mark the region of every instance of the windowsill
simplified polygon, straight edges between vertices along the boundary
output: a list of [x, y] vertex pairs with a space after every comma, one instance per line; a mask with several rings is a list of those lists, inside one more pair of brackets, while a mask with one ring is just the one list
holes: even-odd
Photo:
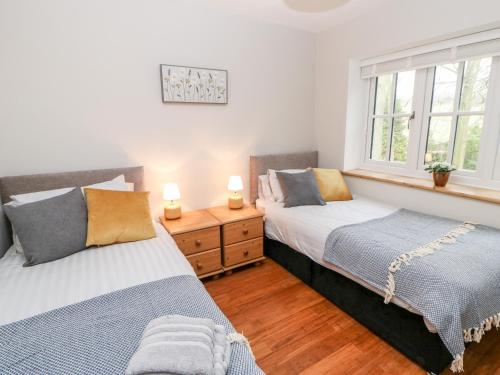
[[346, 176], [362, 178], [377, 181], [429, 191], [445, 194], [497, 204], [500, 204], [500, 191], [496, 190], [457, 184], [449, 183], [443, 188], [439, 187], [435, 187], [431, 179], [427, 179], [403, 176], [394, 174], [371, 171], [359, 169], [341, 172]]

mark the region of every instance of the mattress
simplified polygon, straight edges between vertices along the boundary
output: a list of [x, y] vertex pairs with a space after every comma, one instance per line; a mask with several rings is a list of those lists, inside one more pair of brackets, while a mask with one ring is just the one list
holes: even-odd
[[88, 249], [59, 260], [31, 267], [21, 267], [25, 260], [23, 255], [17, 253], [11, 248], [4, 257], [0, 259], [0, 325], [31, 317], [61, 307], [137, 285], [175, 276], [188, 275], [196, 276], [194, 271], [171, 237], [160, 224], [155, 222], [156, 238], [148, 240]]
[[[326, 240], [331, 231], [342, 226], [355, 224], [383, 217], [395, 212], [399, 208], [362, 197], [356, 196], [352, 201], [342, 201], [328, 202], [326, 206], [302, 206], [290, 208], [284, 208], [282, 203], [267, 200], [257, 199], [256, 204], [257, 208], [265, 213], [265, 233], [268, 238], [278, 241], [307, 256], [316, 263], [343, 275], [381, 296], [385, 296], [385, 292], [374, 287], [343, 269], [323, 260], [324, 249]], [[395, 297], [392, 302], [413, 313], [422, 314], [403, 301]], [[429, 322], [424, 319], [427, 327], [431, 332], [435, 332], [435, 327]]]

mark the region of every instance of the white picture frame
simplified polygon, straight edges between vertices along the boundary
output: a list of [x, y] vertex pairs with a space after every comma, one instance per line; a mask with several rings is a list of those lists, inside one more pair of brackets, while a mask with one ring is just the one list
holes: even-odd
[[175, 65], [160, 64], [161, 77], [162, 99], [164, 103], [195, 103], [218, 104], [228, 104], [228, 74], [227, 70], [213, 69]]

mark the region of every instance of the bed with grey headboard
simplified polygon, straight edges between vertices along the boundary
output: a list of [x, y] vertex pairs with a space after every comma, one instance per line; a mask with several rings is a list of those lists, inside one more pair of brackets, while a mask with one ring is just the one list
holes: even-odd
[[265, 175], [269, 169], [279, 170], [288, 169], [304, 169], [310, 167], [315, 169], [318, 165], [318, 151], [311, 151], [309, 152], [304, 152], [281, 154], [274, 154], [250, 156], [250, 202], [254, 204], [258, 196], [258, 177], [261, 175]]
[[[232, 325], [217, 306], [195, 274], [188, 262], [166, 231], [157, 232], [157, 237], [141, 241], [98, 247], [26, 269], [22, 267], [22, 254], [12, 253], [0, 259], [2, 282], [5, 293], [0, 293], [0, 306], [13, 307], [0, 310], [0, 338], [0, 373], [92, 374], [125, 373], [128, 363], [138, 346], [144, 329], [150, 321], [164, 315], [181, 315], [206, 318], [224, 326], [230, 332], [234, 332]], [[144, 191], [143, 167], [133, 167], [0, 178], [0, 195], [5, 202], [10, 201], [10, 195], [70, 187], [79, 187], [110, 180], [124, 174], [126, 182], [133, 183], [136, 191]], [[245, 345], [232, 344], [228, 375], [263, 375]], [[3, 218], [3, 251], [11, 241], [7, 221]], [[19, 300], [18, 293], [21, 289], [24, 299]]]
[[[70, 187], [78, 187], [90, 185], [112, 179], [120, 175], [124, 175], [126, 182], [133, 183], [136, 191], [144, 191], [144, 170], [142, 166], [137, 167], [133, 167], [93, 170], [88, 170], [68, 172], [27, 175], [0, 177], [0, 197], [2, 205], [11, 201], [10, 196], [20, 194]], [[12, 243], [12, 239], [8, 222], [0, 207], [0, 257], [2, 257]]]
[[[452, 357], [437, 334], [430, 333], [420, 315], [415, 314], [394, 304], [384, 305], [379, 295], [350, 279], [322, 265], [317, 263], [307, 256], [278, 241], [265, 238], [265, 255], [275, 261], [371, 330], [428, 371], [439, 373], [451, 362]], [[250, 156], [250, 201], [254, 204], [258, 196], [258, 176], [266, 174], [268, 169], [301, 169], [318, 167], [318, 151], [285, 154]]]

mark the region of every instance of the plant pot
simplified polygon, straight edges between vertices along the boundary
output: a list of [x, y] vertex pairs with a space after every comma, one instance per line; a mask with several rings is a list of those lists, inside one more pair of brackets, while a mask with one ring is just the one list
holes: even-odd
[[436, 187], [445, 187], [448, 182], [450, 176], [450, 172], [433, 172], [433, 176], [434, 184]]

